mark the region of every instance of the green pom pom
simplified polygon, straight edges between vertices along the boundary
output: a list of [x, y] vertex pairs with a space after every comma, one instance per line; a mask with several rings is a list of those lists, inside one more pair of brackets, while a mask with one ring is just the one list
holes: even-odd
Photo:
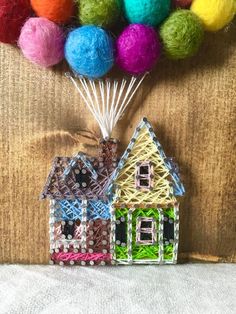
[[202, 42], [204, 36], [204, 32], [202, 24], [199, 18], [195, 14], [188, 10], [177, 10], [165, 21], [160, 30], [160, 34], [163, 44], [165, 52], [168, 57], [172, 59], [183, 59], [192, 56], [196, 54]]
[[94, 25], [104, 27], [108, 27], [113, 25], [117, 20], [119, 16], [121, 11], [121, 7], [120, 0], [78, 0], [79, 10], [79, 18], [82, 25]]

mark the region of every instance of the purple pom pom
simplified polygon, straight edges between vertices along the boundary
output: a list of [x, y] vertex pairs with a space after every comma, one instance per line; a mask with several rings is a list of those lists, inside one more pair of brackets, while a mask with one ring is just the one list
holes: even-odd
[[160, 56], [161, 47], [160, 42], [157, 35], [155, 31], [152, 27], [140, 24], [131, 24], [126, 28], [119, 37], [116, 44], [117, 54], [116, 62], [123, 70], [135, 75], [141, 74], [151, 70], [154, 66]]

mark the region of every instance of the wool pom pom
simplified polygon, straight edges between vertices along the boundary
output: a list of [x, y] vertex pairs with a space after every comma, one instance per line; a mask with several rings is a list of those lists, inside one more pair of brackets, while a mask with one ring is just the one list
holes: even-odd
[[171, 0], [123, 0], [123, 7], [125, 15], [128, 21], [131, 23], [146, 24], [146, 25], [155, 26], [159, 25], [166, 18], [167, 18], [170, 13], [171, 5]]
[[194, 0], [191, 6], [191, 9], [202, 21], [206, 30], [211, 31], [217, 31], [223, 28], [228, 24], [230, 23], [233, 18], [235, 14], [236, 6], [236, 1], [234, 0]]
[[192, 1], [193, 0], [174, 0], [174, 3], [175, 7], [183, 8], [187, 8], [191, 5]]
[[66, 43], [65, 48], [65, 56], [69, 64], [74, 71], [79, 74], [87, 77], [96, 79], [101, 77], [105, 75], [112, 67], [114, 63], [114, 52], [113, 41], [110, 35], [102, 28], [91, 25], [78, 28], [69, 33]]
[[19, 37], [21, 29], [26, 19], [30, 16], [31, 12], [31, 8], [28, 0], [0, 0], [0, 42], [12, 44], [16, 43]]
[[118, 0], [99, 0], [101, 1], [93, 0], [80, 0], [79, 5], [79, 18], [82, 25], [95, 25], [99, 26], [106, 27], [113, 25], [119, 17], [121, 9], [121, 6]]
[[160, 34], [163, 44], [165, 52], [168, 57], [172, 59], [181, 59], [185, 58], [190, 57], [196, 54], [203, 40], [204, 32], [202, 24], [199, 18], [195, 14], [188, 10], [177, 10], [165, 21], [160, 30]]
[[152, 27], [140, 24], [132, 24], [127, 27], [122, 33], [117, 40], [116, 46], [117, 48], [117, 57], [116, 61], [119, 66], [124, 70], [131, 74], [138, 75], [146, 72], [152, 69], [159, 58], [161, 49], [159, 40], [157, 35], [155, 31]]
[[31, 0], [31, 4], [33, 9], [37, 15], [37, 16], [42, 17], [44, 17], [56, 23], [65, 23], [69, 21], [74, 14], [75, 12], [75, 8], [74, 1], [72, 0]]
[[64, 34], [60, 27], [54, 23], [50, 21], [45, 18], [39, 18], [30, 18], [25, 24], [22, 29], [19, 39], [18, 44], [22, 51], [25, 57], [34, 63], [43, 67], [49, 67], [54, 65], [60, 62], [64, 57], [64, 47], [65, 39]]

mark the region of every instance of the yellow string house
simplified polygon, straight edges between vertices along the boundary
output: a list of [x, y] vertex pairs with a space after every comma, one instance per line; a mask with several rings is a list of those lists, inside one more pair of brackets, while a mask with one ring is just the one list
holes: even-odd
[[160, 264], [164, 263], [171, 264], [177, 262], [177, 258], [179, 234], [179, 204], [176, 197], [184, 195], [184, 188], [180, 180], [177, 167], [172, 158], [167, 158], [163, 150], [154, 133], [153, 129], [145, 117], [137, 128], [111, 179], [109, 190], [112, 196], [111, 213], [111, 235], [112, 239], [111, 244], [114, 259], [120, 264]]

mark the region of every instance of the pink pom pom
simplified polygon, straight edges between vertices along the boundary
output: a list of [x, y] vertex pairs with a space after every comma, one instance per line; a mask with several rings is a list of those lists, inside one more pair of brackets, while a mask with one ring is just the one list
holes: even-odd
[[135, 75], [141, 74], [152, 69], [160, 56], [161, 47], [160, 42], [157, 35], [155, 31], [152, 27], [140, 24], [131, 24], [125, 29], [119, 37], [116, 44], [117, 52], [117, 57], [116, 62], [123, 70]]
[[54, 65], [60, 62], [64, 57], [64, 48], [65, 38], [64, 34], [62, 30], [59, 26], [45, 18], [30, 18], [25, 24], [22, 29], [19, 39], [18, 44], [22, 51], [25, 57], [34, 63], [43, 67], [49, 67]]

